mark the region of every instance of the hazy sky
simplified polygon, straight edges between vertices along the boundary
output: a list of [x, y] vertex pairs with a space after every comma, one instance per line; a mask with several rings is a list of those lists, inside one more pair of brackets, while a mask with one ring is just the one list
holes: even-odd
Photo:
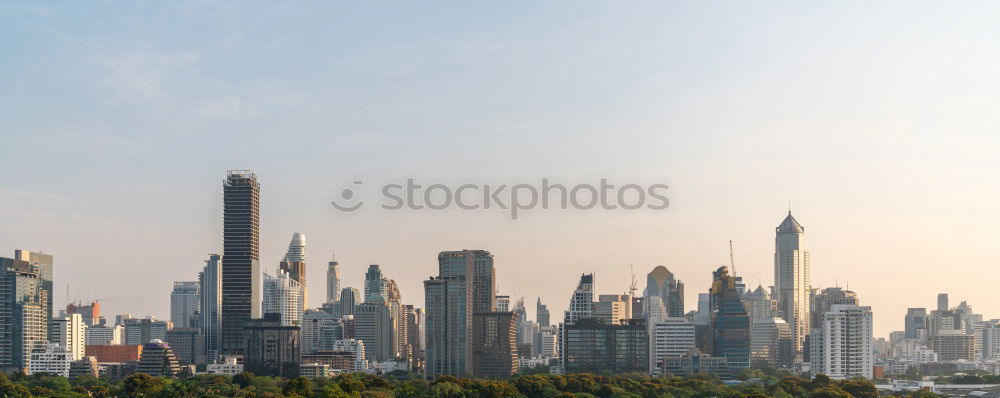
[[[273, 271], [294, 231], [307, 235], [311, 302], [323, 300], [325, 264], [335, 249], [346, 285], [361, 288], [366, 265], [376, 262], [399, 283], [405, 302], [423, 306], [422, 281], [436, 272], [437, 251], [480, 248], [494, 252], [501, 293], [525, 297], [532, 317], [537, 296], [560, 318], [581, 272], [595, 272], [598, 293], [620, 293], [628, 288], [630, 263], [641, 285], [654, 265], [665, 265], [686, 283], [688, 311], [710, 284], [712, 269], [729, 263], [728, 240], [734, 240], [738, 273], [752, 286], [773, 284], [774, 230], [790, 206], [806, 230], [814, 287], [849, 286], [874, 310], [877, 335], [900, 329], [906, 307], [932, 307], [939, 291], [968, 302], [987, 318], [1000, 318], [997, 265], [1000, 123], [1000, 9], [992, 2], [950, 4], [909, 2], [525, 2], [275, 3], [271, 2], [3, 3], [0, 12], [0, 255], [11, 256], [17, 247], [54, 254], [57, 307], [65, 304], [67, 283], [72, 298], [102, 298], [107, 316], [129, 313], [167, 318], [172, 280], [195, 280], [208, 252], [222, 252], [222, 180], [227, 169], [254, 169], [262, 182], [262, 264]], [[564, 182], [668, 183], [671, 206], [667, 211], [532, 211], [515, 221], [498, 211], [386, 212], [373, 207], [351, 214], [337, 213], [328, 203], [356, 178], [374, 184], [404, 181], [409, 176], [423, 183], [537, 183], [542, 178]]]

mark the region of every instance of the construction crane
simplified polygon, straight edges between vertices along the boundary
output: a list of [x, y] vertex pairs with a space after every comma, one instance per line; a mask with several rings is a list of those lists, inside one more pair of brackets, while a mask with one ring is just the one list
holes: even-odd
[[635, 297], [635, 293], [637, 290], [637, 284], [634, 272], [634, 268], [632, 264], [630, 264], [631, 281], [629, 289], [629, 296], [631, 297]]

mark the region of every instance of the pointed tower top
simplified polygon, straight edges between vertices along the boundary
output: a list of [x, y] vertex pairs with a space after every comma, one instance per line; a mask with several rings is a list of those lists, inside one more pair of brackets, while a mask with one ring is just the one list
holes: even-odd
[[797, 233], [804, 233], [804, 227], [792, 216], [791, 211], [776, 229], [778, 233], [788, 232]]

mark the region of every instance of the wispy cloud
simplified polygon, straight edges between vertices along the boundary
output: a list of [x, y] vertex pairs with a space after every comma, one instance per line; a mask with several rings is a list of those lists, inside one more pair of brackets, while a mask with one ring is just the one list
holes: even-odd
[[164, 89], [164, 82], [169, 79], [171, 74], [181, 71], [197, 62], [198, 58], [196, 54], [187, 52], [171, 54], [156, 51], [148, 48], [132, 50], [99, 58], [99, 63], [107, 69], [106, 83], [114, 93], [117, 100], [133, 103], [138, 102], [156, 105], [169, 105], [171, 101]]

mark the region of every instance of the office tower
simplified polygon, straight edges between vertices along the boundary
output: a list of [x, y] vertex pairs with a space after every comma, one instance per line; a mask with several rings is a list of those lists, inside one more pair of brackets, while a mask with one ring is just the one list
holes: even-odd
[[218, 359], [220, 352], [222, 318], [221, 320], [222, 298], [222, 256], [217, 254], [210, 254], [204, 268], [199, 274], [199, 290], [201, 295], [199, 316], [201, 317], [200, 325], [203, 331], [205, 343], [205, 354], [207, 361], [214, 362]]
[[306, 277], [306, 247], [305, 238], [303, 234], [296, 232], [291, 239], [288, 250], [284, 258], [279, 264], [279, 268], [287, 272], [293, 280], [299, 283], [303, 292], [303, 302], [304, 308], [308, 308], [308, 291]]
[[947, 311], [950, 309], [949, 304], [949, 297], [947, 293], [939, 293], [937, 297], [937, 311]]
[[910, 339], [918, 339], [920, 336], [920, 330], [927, 328], [927, 315], [926, 308], [908, 308], [905, 318], [905, 338]]
[[822, 327], [813, 330], [810, 337], [810, 349], [811, 371], [824, 374], [835, 379], [848, 379], [856, 377], [873, 378], [873, 321], [871, 308], [847, 304], [836, 304], [823, 315]]
[[424, 319], [423, 310], [419, 308], [415, 308], [411, 305], [406, 305], [405, 308], [407, 312], [407, 332], [408, 344], [413, 354], [413, 358], [418, 368], [422, 369], [424, 344]]
[[171, 320], [175, 327], [188, 328], [192, 326], [192, 319], [198, 311], [200, 307], [200, 292], [198, 282], [184, 282], [174, 282], [170, 300], [171, 316]]
[[966, 334], [963, 330], [954, 329], [952, 330], [942, 330], [930, 338], [930, 349], [937, 353], [940, 361], [953, 361], [964, 360], [970, 362], [975, 360], [975, 335]]
[[154, 318], [151, 317], [142, 319], [134, 318], [123, 320], [125, 345], [142, 345], [153, 340], [166, 340], [166, 331], [172, 328], [169, 321], [159, 321]]
[[598, 295], [598, 301], [593, 304], [593, 317], [607, 323], [622, 323], [630, 317], [631, 313], [631, 297], [628, 295]]
[[54, 311], [53, 300], [54, 295], [53, 288], [54, 263], [52, 255], [19, 249], [15, 251], [15, 259], [17, 259], [28, 262], [31, 267], [36, 270], [41, 281], [41, 287], [45, 292], [46, 299], [45, 314], [45, 325], [47, 325], [52, 321]]
[[777, 302], [759, 285], [757, 288], [751, 291], [744, 293], [741, 299], [750, 319], [752, 323], [758, 320], [762, 320], [769, 321], [777, 311]]
[[804, 237], [804, 228], [792, 215], [790, 211], [788, 215], [776, 229], [774, 264], [776, 298], [783, 317], [791, 328], [795, 352], [802, 352], [804, 338], [810, 331], [810, 271], [810, 257], [809, 252], [805, 250]]
[[167, 377], [177, 376], [181, 371], [181, 364], [169, 345], [160, 339], [155, 339], [142, 345], [142, 350], [137, 369], [137, 372], [144, 373], [152, 376]]
[[494, 312], [496, 302], [495, 274], [492, 253], [482, 250], [443, 251], [438, 255], [439, 267], [439, 276], [424, 281], [425, 291], [425, 310], [426, 378], [432, 379], [441, 374], [460, 375], [472, 372], [472, 349], [468, 345], [472, 343], [473, 331], [473, 313]]
[[340, 299], [338, 303], [339, 315], [343, 316], [355, 314], [355, 307], [360, 303], [361, 295], [359, 290], [355, 288], [346, 287], [342, 289], [341, 288]]
[[727, 267], [722, 266], [713, 273], [713, 282], [710, 292], [711, 315], [710, 322], [710, 355], [714, 357], [723, 357], [727, 358], [729, 370], [734, 373], [750, 366], [750, 321], [741, 301], [741, 293], [737, 290], [735, 278], [728, 273]]
[[44, 350], [47, 343], [50, 318], [50, 291], [45, 289], [46, 283], [41, 276], [42, 267], [25, 260], [0, 258], [0, 367], [27, 371], [32, 350]]
[[496, 295], [496, 306], [498, 311], [503, 312], [507, 312], [511, 311], [510, 307], [511, 303], [511, 299], [509, 295]]
[[474, 314], [473, 355], [473, 376], [484, 378], [508, 378], [518, 371], [518, 358], [516, 338], [517, 334], [515, 330], [517, 323], [515, 314], [511, 312], [482, 312]]
[[175, 355], [182, 366], [193, 364], [205, 364], [208, 362], [205, 354], [204, 341], [204, 336], [201, 329], [195, 328], [174, 328], [167, 331], [165, 341]]
[[326, 302], [330, 304], [336, 304], [340, 299], [341, 285], [339, 264], [336, 260], [332, 260], [328, 263], [327, 276], [327, 281]]
[[86, 345], [118, 345], [123, 344], [123, 340], [124, 326], [116, 324], [112, 326], [104, 325], [100, 325], [86, 328]]
[[675, 280], [674, 275], [665, 267], [659, 264], [647, 276], [647, 285], [643, 293], [643, 314], [650, 323], [669, 317], [683, 317], [685, 313], [683, 300], [684, 286], [679, 280]]
[[49, 343], [59, 345], [70, 349], [71, 357], [70, 359], [75, 361], [83, 358], [85, 354], [86, 336], [87, 325], [83, 322], [83, 317], [79, 314], [67, 314], [63, 312], [58, 316], [54, 317], [50, 325]]
[[606, 324], [591, 318], [582, 318], [564, 325], [564, 364], [566, 373], [592, 373], [609, 372], [613, 374], [632, 372], [649, 372], [649, 341], [647, 327], [643, 319], [631, 319], [625, 324]]
[[303, 355], [315, 352], [321, 350], [331, 350], [335, 341], [344, 339], [344, 327], [343, 322], [340, 317], [323, 311], [311, 310], [307, 310], [303, 316], [300, 334], [301, 340], [301, 346], [300, 350]]
[[987, 360], [992, 360], [1000, 358], [1000, 321], [996, 320], [987, 321], [982, 330], [982, 359]]
[[244, 344], [244, 322], [250, 319], [260, 317], [261, 287], [259, 258], [260, 188], [256, 174], [247, 170], [230, 170], [223, 185], [224, 197], [224, 249], [222, 261], [221, 351], [226, 354], [241, 355]]
[[550, 326], [550, 314], [547, 305], [542, 304], [539, 296], [536, 305], [536, 322], [541, 326]]
[[763, 361], [773, 366], [786, 368], [792, 366], [794, 357], [792, 350], [791, 331], [789, 325], [782, 319], [778, 317], [772, 317], [768, 319], [758, 319], [751, 322], [750, 339], [751, 359], [755, 361]]
[[279, 314], [282, 326], [298, 326], [301, 321], [302, 314], [304, 310], [303, 290], [300, 284], [296, 281], [284, 270], [278, 270], [276, 276], [272, 276], [266, 273], [264, 275], [264, 285], [263, 312]]
[[26, 372], [28, 375], [46, 373], [63, 377], [69, 377], [70, 364], [74, 361], [72, 349], [68, 347], [57, 344], [48, 344], [42, 349], [35, 349], [29, 354], [30, 358], [29, 365]]
[[580, 319], [593, 317], [594, 297], [594, 274], [582, 274], [578, 285], [571, 298], [569, 308], [565, 314], [565, 323], [570, 324]]
[[823, 289], [817, 294], [811, 295], [811, 302], [810, 306], [811, 310], [811, 329], [822, 327], [822, 315], [830, 311], [833, 305], [841, 304], [860, 305], [859, 299], [854, 292], [837, 287]]
[[375, 296], [384, 299], [385, 290], [384, 281], [379, 265], [375, 264], [371, 264], [365, 275], [364, 298], [364, 302], [371, 301]]
[[298, 364], [300, 357], [300, 329], [296, 326], [283, 325], [279, 314], [271, 313], [265, 313], [263, 318], [248, 320], [245, 324], [244, 370], [259, 376], [278, 376], [288, 378], [298, 377]]
[[[396, 358], [397, 354], [394, 339], [393, 317], [390, 305], [384, 301], [369, 301], [357, 305], [354, 317], [354, 338], [363, 341], [366, 348], [368, 360], [376, 362], [388, 361]], [[373, 296], [374, 300], [382, 299], [381, 297]]]
[[664, 374], [663, 367], [664, 357], [680, 357], [696, 347], [696, 335], [695, 324], [683, 317], [666, 317], [659, 320], [650, 327], [649, 357], [650, 361], [649, 367], [651, 375], [658, 376]]
[[67, 304], [65, 313], [70, 314], [81, 314], [83, 321], [89, 328], [101, 324], [103, 320], [100, 315], [100, 305], [99, 301], [94, 301], [89, 304], [75, 303]]
[[551, 326], [540, 326], [536, 338], [535, 346], [539, 355], [545, 358], [554, 358], [558, 357], [558, 327], [549, 325]]
[[965, 330], [965, 334], [975, 334], [975, 326], [978, 321], [982, 321], [982, 315], [978, 314], [975, 314], [971, 306], [965, 301], [963, 301], [953, 309], [957, 322], [960, 322], [959, 327]]

